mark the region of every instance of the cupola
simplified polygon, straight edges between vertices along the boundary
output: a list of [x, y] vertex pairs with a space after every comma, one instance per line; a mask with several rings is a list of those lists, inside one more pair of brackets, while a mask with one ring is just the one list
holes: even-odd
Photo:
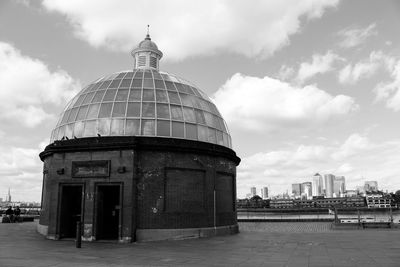
[[131, 55], [134, 57], [135, 63], [135, 69], [150, 69], [159, 70], [159, 60], [162, 58], [163, 54], [158, 48], [156, 44], [152, 41], [151, 40], [149, 32], [149, 24], [147, 34], [144, 40], [140, 42], [138, 46], [131, 51]]

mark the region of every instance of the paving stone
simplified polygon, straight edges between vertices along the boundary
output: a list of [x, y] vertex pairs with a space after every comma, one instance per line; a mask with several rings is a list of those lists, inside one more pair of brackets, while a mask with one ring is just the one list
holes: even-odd
[[53, 266], [57, 267], [92, 266], [100, 267], [129, 266], [294, 266], [393, 266], [400, 266], [400, 247], [399, 230], [384, 230], [378, 229], [335, 231], [329, 228], [326, 223], [279, 223], [281, 228], [275, 223], [263, 223], [248, 225], [240, 224], [241, 234], [200, 239], [143, 243], [121, 244], [111, 242], [93, 243], [82, 243], [82, 249], [75, 248], [74, 240], [62, 241], [47, 240], [35, 232], [36, 222], [17, 224], [0, 224], [0, 267], [30, 266]]

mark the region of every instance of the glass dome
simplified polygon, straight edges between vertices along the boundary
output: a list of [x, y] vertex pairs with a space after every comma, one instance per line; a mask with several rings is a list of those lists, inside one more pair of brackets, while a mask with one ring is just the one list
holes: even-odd
[[73, 138], [107, 136], [151, 136], [197, 140], [217, 144], [231, 148], [231, 138], [225, 122], [216, 107], [211, 101], [208, 96], [194, 85], [174, 75], [152, 69], [135, 69], [131, 71], [120, 72], [98, 79], [81, 90], [66, 106], [60, 117], [56, 127], [52, 132], [51, 142], [65, 138]]

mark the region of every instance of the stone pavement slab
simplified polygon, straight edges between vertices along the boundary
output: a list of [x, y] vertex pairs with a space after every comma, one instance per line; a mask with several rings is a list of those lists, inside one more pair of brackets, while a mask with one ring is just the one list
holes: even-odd
[[279, 232], [279, 227], [271, 223], [262, 223], [255, 225], [240, 224], [241, 233], [237, 235], [199, 239], [142, 243], [122, 244], [109, 242], [83, 243], [81, 249], [75, 248], [74, 240], [63, 240], [59, 241], [47, 240], [36, 233], [36, 222], [17, 224], [0, 224], [0, 267], [30, 266], [54, 266], [58, 267], [89, 266], [194, 266], [313, 266], [400, 266], [400, 231], [387, 229], [349, 230], [333, 231], [325, 225], [319, 225], [292, 223], [293, 225], [284, 225]]

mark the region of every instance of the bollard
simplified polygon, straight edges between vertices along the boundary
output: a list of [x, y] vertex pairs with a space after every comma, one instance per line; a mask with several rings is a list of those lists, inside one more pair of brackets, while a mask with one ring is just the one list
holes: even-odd
[[81, 222], [79, 221], [77, 221], [76, 230], [76, 238], [75, 242], [76, 244], [76, 248], [81, 248], [81, 241], [82, 243], [81, 234]]

